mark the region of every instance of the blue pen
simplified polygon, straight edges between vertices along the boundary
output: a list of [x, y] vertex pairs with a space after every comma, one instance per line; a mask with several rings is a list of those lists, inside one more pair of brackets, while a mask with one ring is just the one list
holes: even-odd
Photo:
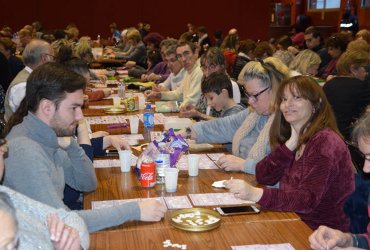
[[118, 124], [107, 126], [108, 130], [109, 128], [113, 128], [126, 127], [130, 125], [127, 123], [121, 123], [123, 124]]

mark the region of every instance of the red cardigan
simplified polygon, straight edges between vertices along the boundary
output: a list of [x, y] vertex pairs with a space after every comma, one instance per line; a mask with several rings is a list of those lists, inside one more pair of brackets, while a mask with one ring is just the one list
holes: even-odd
[[343, 231], [348, 231], [349, 227], [349, 221], [343, 210], [344, 203], [347, 198], [354, 190], [354, 176], [351, 157], [346, 145], [340, 137], [330, 129], [325, 129], [318, 132], [310, 139], [306, 145], [302, 157], [295, 161], [295, 152], [290, 151], [284, 144], [276, 148], [271, 154], [267, 156], [260, 162], [256, 165], [256, 179], [260, 184], [269, 185], [273, 185], [280, 181], [280, 188], [264, 188], [263, 195], [259, 202], [262, 208], [281, 211], [295, 211], [308, 226], [314, 230], [320, 225], [325, 225]]

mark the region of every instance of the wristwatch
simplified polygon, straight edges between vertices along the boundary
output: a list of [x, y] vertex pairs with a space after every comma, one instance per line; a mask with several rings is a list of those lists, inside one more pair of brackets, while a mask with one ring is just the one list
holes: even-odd
[[190, 139], [191, 137], [191, 135], [192, 131], [190, 127], [186, 127], [186, 131], [185, 129], [186, 135], [186, 139]]

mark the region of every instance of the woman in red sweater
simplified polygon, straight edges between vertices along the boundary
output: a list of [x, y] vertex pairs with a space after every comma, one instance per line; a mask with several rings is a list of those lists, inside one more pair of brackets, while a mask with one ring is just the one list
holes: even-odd
[[262, 208], [271, 210], [296, 212], [310, 228], [315, 229], [323, 224], [344, 231], [348, 231], [349, 222], [344, 213], [343, 206], [346, 199], [354, 190], [354, 176], [350, 154], [336, 126], [335, 119], [325, 95], [320, 86], [311, 78], [307, 76], [298, 76], [286, 80], [279, 88], [277, 95], [277, 107], [281, 107], [276, 113], [270, 132], [270, 142], [273, 149], [272, 153], [259, 162], [256, 167], [256, 178], [259, 183], [265, 185], [275, 185], [279, 183], [279, 188], [266, 187], [262, 188], [253, 186], [243, 180], [231, 180], [226, 182], [226, 186], [236, 197], [257, 202]]

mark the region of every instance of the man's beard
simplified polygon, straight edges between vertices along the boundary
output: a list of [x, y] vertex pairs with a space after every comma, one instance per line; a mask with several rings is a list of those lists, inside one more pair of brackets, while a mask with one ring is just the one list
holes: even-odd
[[58, 116], [54, 116], [50, 123], [50, 127], [54, 130], [57, 136], [57, 137], [72, 136], [76, 134], [77, 123], [76, 122], [73, 128], [69, 125], [70, 126], [66, 126], [63, 122], [61, 118], [60, 120]]
[[72, 129], [68, 129], [56, 127], [53, 127], [53, 129], [55, 132], [58, 138], [59, 137], [72, 136], [76, 135], [76, 126]]

